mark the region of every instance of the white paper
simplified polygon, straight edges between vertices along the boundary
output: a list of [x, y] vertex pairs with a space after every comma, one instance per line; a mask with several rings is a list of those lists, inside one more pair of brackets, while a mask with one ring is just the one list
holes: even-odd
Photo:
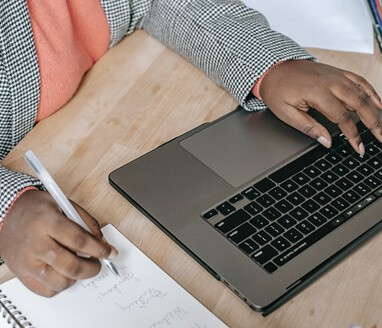
[[321, 48], [342, 51], [348, 51], [366, 53], [373, 53], [374, 44], [373, 35], [372, 20], [367, 3], [363, 0], [250, 0], [243, 0], [248, 6], [257, 10], [264, 14], [270, 24], [271, 28], [286, 35], [304, 47]]
[[116, 278], [105, 268], [94, 278], [79, 282], [69, 289], [50, 299], [41, 297], [29, 291], [16, 278], [1, 285], [0, 289], [18, 308], [36, 328], [103, 328], [114, 327], [123, 328], [127, 327], [140, 328], [184, 327], [189, 328], [214, 328], [227, 327], [216, 317], [171, 278], [112, 226], [108, 225], [102, 231], [109, 242], [117, 247], [119, 251], [117, 259], [113, 261], [117, 266], [121, 274], [121, 279]]

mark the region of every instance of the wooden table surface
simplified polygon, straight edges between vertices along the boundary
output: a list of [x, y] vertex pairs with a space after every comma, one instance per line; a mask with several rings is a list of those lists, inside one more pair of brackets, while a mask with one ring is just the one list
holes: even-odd
[[[31, 173], [21, 156], [26, 150], [32, 149], [44, 164], [67, 195], [100, 221], [101, 225], [112, 223], [139, 248], [173, 278], [230, 327], [349, 327], [352, 323], [367, 328], [382, 327], [382, 234], [377, 235], [322, 277], [266, 318], [253, 311], [222, 283], [217, 281], [158, 228], [139, 212], [108, 184], [108, 175], [111, 171], [175, 137], [205, 122], [210, 121], [234, 109], [237, 104], [228, 93], [218, 87], [200, 71], [142, 31], [138, 31], [127, 38], [101, 58], [87, 75], [73, 99], [58, 112], [39, 123], [4, 160], [3, 164], [13, 169]], [[353, 71], [366, 77], [382, 96], [382, 58], [377, 48], [374, 55], [336, 52], [310, 49], [320, 61]], [[4, 281], [11, 276], [5, 265], [0, 270], [0, 280]]]

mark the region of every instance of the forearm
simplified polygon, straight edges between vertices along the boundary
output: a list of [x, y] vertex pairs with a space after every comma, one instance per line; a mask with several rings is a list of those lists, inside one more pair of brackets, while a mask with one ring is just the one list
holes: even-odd
[[219, 85], [228, 90], [235, 99], [247, 110], [253, 110], [265, 108], [263, 102], [252, 96], [251, 90], [257, 81], [270, 67], [279, 62], [294, 59], [314, 59], [306, 51], [291, 40], [281, 34], [271, 30], [264, 16], [258, 12], [247, 7], [239, 1], [220, 1], [214, 0], [176, 1], [158, 0], [153, 2], [152, 6], [143, 24], [144, 29], [163, 43], [173, 49], [203, 71]]

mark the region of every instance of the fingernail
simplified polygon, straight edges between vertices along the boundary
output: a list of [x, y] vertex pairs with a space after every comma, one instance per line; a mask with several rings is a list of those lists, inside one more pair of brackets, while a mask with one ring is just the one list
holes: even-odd
[[116, 258], [118, 256], [118, 252], [112, 245], [111, 248], [111, 252], [108, 258], [108, 259], [112, 260]]
[[328, 148], [332, 147], [331, 146], [331, 142], [326, 138], [322, 136], [318, 138], [317, 141], [325, 147]]
[[361, 142], [358, 147], [359, 151], [359, 153], [362, 157], [365, 153], [365, 148], [363, 143]]
[[110, 245], [109, 243], [103, 235], [102, 239], [104, 242], [108, 244], [111, 248], [111, 252], [108, 258], [109, 259], [111, 260], [115, 258], [119, 254], [117, 250], [114, 246]]

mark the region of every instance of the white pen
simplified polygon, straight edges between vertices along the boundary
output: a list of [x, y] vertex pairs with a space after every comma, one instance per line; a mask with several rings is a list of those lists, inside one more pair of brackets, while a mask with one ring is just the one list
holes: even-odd
[[[24, 155], [25, 160], [41, 181], [50, 194], [57, 203], [67, 217], [82, 227], [82, 228], [91, 233], [88, 227], [81, 217], [53, 179], [32, 151], [28, 150]], [[112, 273], [116, 276], [120, 278], [118, 271], [114, 264], [108, 259], [100, 259]]]

